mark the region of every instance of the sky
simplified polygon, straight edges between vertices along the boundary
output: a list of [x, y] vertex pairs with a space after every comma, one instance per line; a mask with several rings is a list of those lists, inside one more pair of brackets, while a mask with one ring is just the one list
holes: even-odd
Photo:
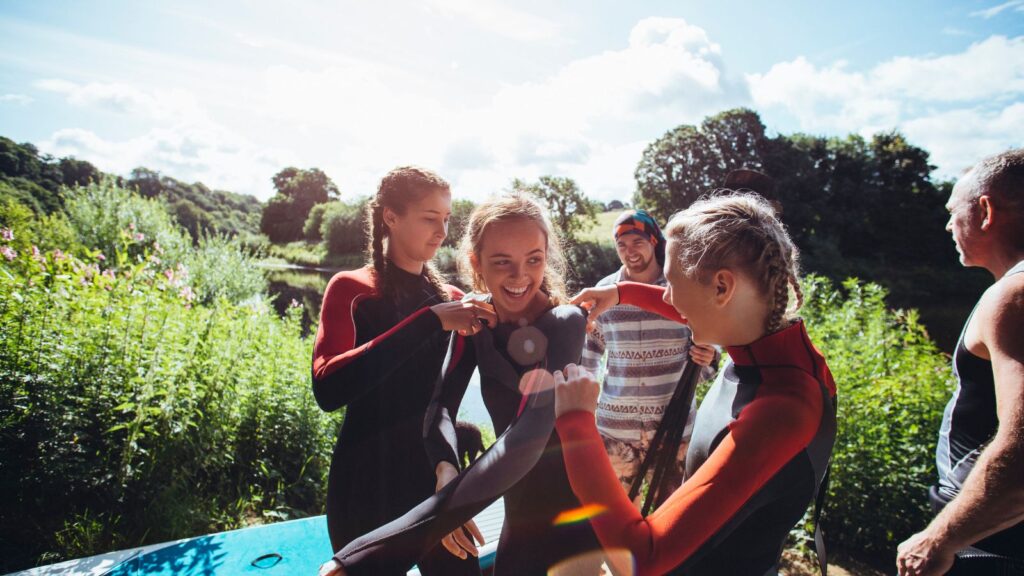
[[55, 156], [74, 156], [121, 175], [141, 165], [181, 180], [268, 198], [274, 193], [270, 177], [285, 166], [322, 168], [347, 198], [371, 194], [384, 173], [395, 166], [414, 164], [434, 169], [451, 182], [455, 197], [478, 200], [507, 188], [513, 177], [571, 176], [591, 198], [629, 200], [635, 188], [634, 172], [645, 146], [673, 128], [740, 105], [757, 110], [771, 134], [865, 135], [896, 129], [930, 153], [938, 178], [952, 178], [983, 156], [1024, 144], [1024, 0], [796, 2], [541, 0], [308, 1], [58, 1], [0, 0], [0, 134]]

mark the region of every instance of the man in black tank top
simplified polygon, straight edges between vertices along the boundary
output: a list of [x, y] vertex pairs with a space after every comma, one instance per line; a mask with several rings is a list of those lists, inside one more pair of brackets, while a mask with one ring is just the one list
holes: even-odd
[[946, 206], [951, 215], [946, 229], [951, 232], [963, 265], [982, 267], [991, 272], [997, 281], [982, 296], [965, 325], [952, 360], [958, 386], [945, 410], [936, 454], [940, 481], [929, 494], [938, 514], [926, 529], [903, 542], [898, 548], [897, 567], [901, 576], [925, 576], [937, 574], [1024, 574], [1024, 148], [984, 159], [958, 181]]

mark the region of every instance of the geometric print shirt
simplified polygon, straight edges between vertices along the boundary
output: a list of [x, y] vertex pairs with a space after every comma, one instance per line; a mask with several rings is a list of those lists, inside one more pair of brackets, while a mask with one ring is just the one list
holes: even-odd
[[[635, 445], [647, 445], [657, 428], [689, 358], [689, 349], [692, 344], [690, 327], [633, 306], [619, 304], [597, 317], [595, 330], [588, 332], [582, 359], [583, 366], [602, 382], [601, 393], [595, 415], [598, 429], [602, 436]], [[623, 280], [621, 269], [601, 280], [596, 286], [613, 284]], [[714, 378], [716, 361], [701, 369], [700, 382]], [[683, 441], [688, 440], [694, 412], [692, 406]], [[662, 274], [653, 284], [665, 287], [666, 281]], [[600, 371], [601, 359], [606, 356], [605, 369]]]

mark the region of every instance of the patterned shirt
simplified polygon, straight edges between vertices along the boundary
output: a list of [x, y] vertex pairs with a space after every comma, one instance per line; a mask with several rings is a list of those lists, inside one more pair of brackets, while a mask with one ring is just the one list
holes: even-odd
[[[603, 436], [634, 444], [645, 444], [650, 441], [674, 392], [689, 357], [689, 349], [692, 344], [690, 327], [630, 305], [616, 305], [597, 318], [595, 331], [588, 333], [583, 353], [583, 366], [602, 381], [602, 392], [596, 412], [597, 426]], [[625, 280], [621, 269], [601, 280], [597, 285], [604, 286]], [[715, 376], [714, 367], [704, 367], [700, 376], [702, 381]], [[607, 353], [605, 373], [599, 373], [601, 358]], [[689, 435], [693, 413], [692, 407], [684, 439]], [[653, 284], [667, 286], [663, 274]]]

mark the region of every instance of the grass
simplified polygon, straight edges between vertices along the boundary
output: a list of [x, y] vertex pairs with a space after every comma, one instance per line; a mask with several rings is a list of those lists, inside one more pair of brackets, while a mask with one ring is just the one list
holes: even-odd
[[613, 245], [612, 232], [612, 228], [615, 221], [622, 212], [622, 211], [613, 210], [608, 212], [599, 213], [597, 216], [597, 223], [578, 234], [578, 238], [582, 241], [587, 241], [596, 242], [600, 244]]

